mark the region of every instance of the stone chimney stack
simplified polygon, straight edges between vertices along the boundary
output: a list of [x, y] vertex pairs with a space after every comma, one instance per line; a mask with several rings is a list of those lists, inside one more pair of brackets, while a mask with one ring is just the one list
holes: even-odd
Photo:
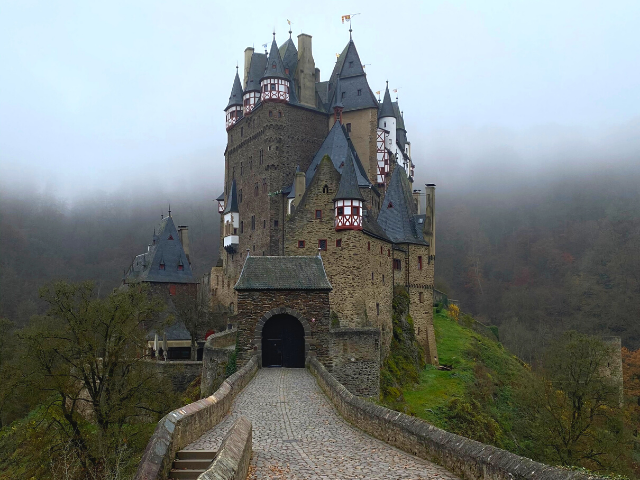
[[413, 190], [413, 197], [414, 203], [416, 206], [416, 214], [420, 215], [422, 213], [420, 195], [421, 197], [421, 190]]
[[430, 245], [430, 256], [435, 258], [435, 190], [436, 184], [425, 184], [426, 204], [425, 213], [426, 217], [423, 232]]
[[306, 177], [304, 172], [297, 171], [295, 175], [294, 183], [295, 189], [295, 196], [294, 203], [296, 206], [300, 204], [300, 200], [305, 193], [306, 183]]
[[315, 68], [315, 82], [317, 83], [321, 81], [320, 70], [319, 68]]
[[295, 75], [298, 80], [298, 85], [299, 91], [297, 92], [300, 103], [313, 107], [316, 107], [316, 92], [315, 88], [316, 78], [316, 71], [315, 64], [312, 53], [312, 37], [305, 33], [298, 35], [298, 62]]
[[191, 264], [190, 259], [189, 241], [188, 234], [188, 226], [179, 226], [178, 229], [179, 239], [182, 245], [183, 249], [190, 264]]
[[246, 89], [247, 85], [248, 77], [250, 66], [251, 58], [254, 52], [254, 48], [250, 47], [247, 47], [244, 52], [244, 67], [243, 86], [243, 90]]

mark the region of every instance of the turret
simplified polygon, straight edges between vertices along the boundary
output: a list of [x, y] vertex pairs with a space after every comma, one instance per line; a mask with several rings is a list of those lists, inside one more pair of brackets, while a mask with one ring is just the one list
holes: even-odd
[[227, 107], [225, 108], [226, 116], [226, 129], [229, 130], [239, 119], [243, 117], [243, 110], [242, 105], [243, 91], [238, 72], [238, 68], [236, 66], [236, 73], [232, 89]]
[[[396, 150], [397, 120], [395, 116], [387, 82], [386, 88], [382, 104], [381, 105], [378, 116], [378, 127], [388, 131], [386, 148], [395, 153]], [[396, 159], [397, 161], [401, 161], [403, 159]]]
[[341, 230], [362, 230], [363, 203], [364, 199], [361, 194], [359, 188], [354, 165], [354, 160], [350, 150], [343, 168], [339, 187], [334, 202], [335, 227], [336, 231]]
[[218, 212], [219, 214], [223, 214], [225, 207], [225, 202], [224, 191], [216, 200], [218, 203]]
[[239, 238], [238, 234], [239, 224], [239, 212], [236, 188], [236, 182], [234, 178], [231, 187], [223, 214], [224, 214], [224, 234], [223, 245], [225, 250], [230, 253], [235, 253], [239, 245]]
[[275, 34], [272, 42], [271, 49], [266, 64], [265, 70], [260, 82], [261, 97], [260, 98], [262, 102], [281, 102], [285, 103], [289, 101], [289, 94], [290, 84], [289, 79], [285, 72], [284, 66], [275, 39]]
[[[258, 53], [253, 52], [253, 49], [245, 51], [245, 62], [250, 62], [245, 64], [245, 70], [248, 72], [244, 90], [243, 101], [244, 115], [249, 115], [259, 102], [260, 98], [260, 81], [264, 73], [267, 58], [266, 54]], [[247, 55], [251, 53], [250, 57]]]

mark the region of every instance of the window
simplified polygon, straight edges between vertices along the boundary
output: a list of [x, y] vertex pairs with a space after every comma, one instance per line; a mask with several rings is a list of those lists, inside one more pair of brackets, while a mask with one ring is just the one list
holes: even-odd
[[266, 220], [267, 219], [263, 220], [263, 229], [266, 229]]
[[255, 216], [252, 216], [251, 219], [251, 230], [255, 230]]
[[352, 215], [357, 216], [361, 215], [360, 214], [360, 207], [352, 207]]
[[289, 74], [289, 69], [287, 68], [285, 68], [285, 74], [289, 75], [287, 74]]
[[351, 61], [349, 63], [349, 68], [353, 68], [353, 63], [355, 62]]
[[322, 192], [325, 193], [329, 193], [329, 189], [328, 185], [325, 184], [323, 187], [323, 188]]
[[259, 164], [262, 165], [263, 163], [263, 149], [260, 149], [259, 152]]
[[270, 87], [271, 91], [275, 91], [276, 89], [276, 85], [277, 84], [274, 83], [270, 84]]
[[371, 272], [371, 280], [373, 283], [374, 279], [374, 274], [375, 273]]
[[380, 246], [380, 253], [382, 256], [383, 252], [383, 248], [384, 247]]
[[337, 207], [337, 215], [340, 216], [344, 215], [344, 207]]
[[381, 314], [380, 313], [380, 307], [379, 303], [376, 303], [376, 307], [377, 315]]
[[298, 240], [298, 248], [305, 248], [305, 241], [303, 240]]
[[276, 69], [276, 62], [273, 62], [272, 65], [272, 69]]
[[346, 95], [346, 92], [343, 91], [341, 94], [341, 98], [344, 99]]
[[278, 227], [279, 223], [278, 220], [274, 220], [274, 227]]
[[418, 270], [422, 270], [422, 265], [423, 267], [422, 260], [422, 256], [418, 256]]
[[241, 137], [243, 137], [243, 128], [245, 127], [241, 127]]
[[229, 310], [230, 314], [232, 314], [233, 315], [235, 310], [233, 301], [229, 306]]
[[328, 250], [327, 249], [327, 240], [325, 239], [323, 240], [318, 240], [318, 246], [319, 250], [324, 251]]
[[240, 166], [240, 174], [242, 177], [243, 173], [243, 164], [241, 161]]
[[390, 257], [390, 249], [388, 249], [388, 257]]
[[267, 193], [267, 186], [266, 179], [263, 179], [262, 187], [262, 191], [263, 193]]
[[240, 232], [241, 234], [244, 233], [243, 221], [241, 221], [240, 224]]
[[393, 208], [393, 206], [392, 202], [389, 202], [388, 206], [387, 204], [387, 208]]
[[423, 293], [424, 292], [419, 292], [419, 303], [423, 303], [424, 302]]
[[315, 218], [318, 219], [322, 219], [322, 210], [315, 210]]
[[357, 91], [357, 95], [360, 96], [362, 95], [362, 89], [358, 89]]
[[282, 112], [280, 111], [278, 111], [278, 118], [281, 118], [282, 116]]
[[336, 239], [336, 247], [340, 248], [342, 246], [342, 242], [341, 239]]
[[394, 270], [396, 270], [400, 271], [401, 269], [401, 260], [399, 259], [393, 259], [393, 266]]
[[351, 131], [351, 123], [347, 123], [346, 125], [346, 129], [349, 134]]
[[180, 264], [178, 266], [178, 271], [183, 271], [184, 269], [184, 265]]
[[242, 193], [242, 189], [239, 189], [238, 193], [239, 199], [239, 203], [242, 203], [243, 194]]
[[382, 284], [385, 285], [385, 276], [383, 273], [382, 278]]
[[176, 285], [174, 284], [170, 284], [169, 287], [169, 291], [170, 295], [175, 296], [176, 294]]
[[384, 128], [386, 128], [387, 124], [386, 125], [386, 120], [384, 123]]
[[159, 269], [161, 270], [165, 270], [165, 266], [164, 262], [161, 262], [159, 265]]
[[170, 234], [168, 238], [168, 240], [174, 240], [171, 234]]
[[254, 186], [254, 196], [258, 196], [259, 194], [259, 185], [257, 181]]
[[368, 244], [368, 250], [370, 250], [371, 245], [369, 241]]
[[271, 111], [269, 111], [268, 116], [271, 117], [273, 116], [273, 112]]

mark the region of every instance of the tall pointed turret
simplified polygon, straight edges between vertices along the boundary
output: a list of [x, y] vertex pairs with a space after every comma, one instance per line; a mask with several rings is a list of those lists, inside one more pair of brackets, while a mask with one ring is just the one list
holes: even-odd
[[349, 149], [346, 162], [343, 169], [338, 191], [334, 199], [335, 230], [362, 230], [362, 204], [364, 200], [359, 189], [358, 182], [354, 165], [354, 160], [352, 156], [351, 149]]
[[225, 109], [226, 115], [226, 129], [229, 130], [243, 115], [242, 101], [243, 95], [242, 84], [241, 84], [238, 72], [238, 67], [236, 67], [236, 73], [228, 104]]
[[224, 210], [224, 236], [223, 245], [226, 251], [230, 253], [235, 253], [238, 247], [239, 243], [238, 228], [239, 230], [239, 212], [235, 178], [233, 179]]
[[274, 36], [271, 46], [264, 73], [261, 79], [261, 101], [266, 102], [270, 101], [279, 102], [289, 102], [289, 93], [290, 83], [288, 75], [285, 72], [285, 68], [283, 64], [275, 38], [275, 31]]
[[[381, 104], [378, 115], [378, 127], [388, 132], [387, 135], [386, 148], [392, 152], [396, 153], [396, 136], [397, 120], [395, 116], [389, 90], [388, 83], [387, 82], [382, 104]], [[396, 161], [400, 161], [403, 159], [396, 159]]]
[[260, 99], [260, 81], [264, 73], [267, 60], [267, 56], [265, 54], [253, 52], [250, 59], [250, 64], [248, 68], [247, 80], [243, 97], [244, 115], [248, 115], [253, 110]]

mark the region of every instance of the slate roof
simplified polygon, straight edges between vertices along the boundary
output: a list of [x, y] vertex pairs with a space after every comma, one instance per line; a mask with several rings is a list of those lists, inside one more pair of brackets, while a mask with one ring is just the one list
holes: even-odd
[[232, 106], [243, 106], [242, 96], [243, 98], [243, 92], [242, 87], [237, 69], [236, 68], [236, 73], [233, 84], [232, 90], [229, 98], [229, 102], [225, 110], [225, 111]]
[[260, 80], [264, 73], [267, 60], [266, 54], [258, 53], [253, 52], [250, 64], [249, 73], [247, 79], [247, 84], [245, 87], [245, 92], [252, 91], [260, 91]]
[[324, 105], [327, 105], [329, 101], [328, 92], [329, 81], [324, 81], [322, 82], [318, 82], [314, 85], [316, 85], [316, 92], [321, 101]]
[[334, 200], [340, 200], [351, 199], [364, 201], [364, 199], [361, 195], [357, 180], [354, 164], [355, 163], [352, 157], [351, 151], [349, 148], [347, 155], [348, 160], [345, 162], [345, 166], [343, 168], [340, 182], [338, 190]]
[[392, 102], [392, 104], [394, 115], [397, 119], [396, 128], [406, 130], [402, 114], [399, 108], [399, 105], [397, 101], [396, 102]]
[[336, 80], [335, 91], [335, 93], [333, 97], [333, 103], [332, 101], [331, 109], [340, 108], [344, 108], [344, 105], [342, 101], [342, 97], [341, 93], [342, 93], [340, 82], [340, 77], [338, 76]]
[[361, 187], [370, 187], [371, 183], [368, 178], [355, 149], [348, 138], [345, 128], [339, 122], [335, 122], [332, 128], [319, 149], [316, 153], [306, 173], [306, 185], [309, 186], [317, 168], [324, 155], [329, 155], [335, 167], [341, 174], [345, 163], [350, 159], [354, 164], [358, 185]]
[[257, 290], [312, 290], [331, 291], [332, 287], [328, 279], [320, 256], [309, 257], [297, 256], [250, 256], [246, 258], [239, 280], [235, 286], [236, 291]]
[[386, 241], [390, 243], [393, 242], [389, 238], [385, 232], [380, 226], [374, 216], [366, 209], [365, 209], [363, 213], [363, 231], [368, 234]]
[[[154, 244], [148, 247], [148, 252], [136, 256], [125, 277], [125, 283], [149, 282], [168, 283], [197, 283], [193, 275], [192, 270], [181, 243], [172, 217], [165, 217], [161, 222], [157, 234], [153, 236]], [[164, 270], [159, 269], [161, 262], [165, 265]], [[182, 265], [183, 270], [178, 270], [178, 265]]]
[[216, 199], [216, 201], [224, 201], [225, 199], [224, 194], [224, 190]]
[[275, 34], [274, 37], [266, 64], [264, 72], [261, 78], [280, 78], [289, 80], [289, 76], [285, 75], [285, 68], [281, 59], [278, 47], [275, 40]]
[[389, 117], [395, 117], [395, 115], [390, 95], [388, 85], [388, 81], [387, 83], [382, 103], [379, 111], [378, 118]]
[[298, 56], [297, 48], [295, 47], [294, 43], [290, 37], [285, 43], [279, 47], [279, 53], [282, 59], [282, 62], [285, 69], [289, 69], [289, 77], [293, 77], [297, 66]]
[[426, 245], [428, 244], [423, 237], [422, 225], [418, 223], [417, 212], [413, 201], [410, 184], [404, 168], [396, 167], [393, 171], [381, 208], [377, 221], [380, 226], [394, 243], [408, 243]]
[[233, 213], [238, 213], [239, 211], [237, 194], [236, 187], [236, 183], [235, 179], [233, 179], [230, 192], [229, 197], [225, 203], [225, 208], [222, 214]]
[[[356, 110], [366, 108], [378, 108], [378, 102], [375, 97], [368, 84], [365, 73], [353, 40], [350, 40], [337, 60], [330, 78], [327, 90], [327, 100], [322, 101], [328, 106], [333, 103], [336, 92], [336, 84], [338, 76], [340, 77], [340, 84], [341, 92], [345, 92], [342, 101], [344, 105], [344, 111]], [[321, 99], [324, 93], [320, 93]], [[360, 95], [357, 94], [360, 89]]]

